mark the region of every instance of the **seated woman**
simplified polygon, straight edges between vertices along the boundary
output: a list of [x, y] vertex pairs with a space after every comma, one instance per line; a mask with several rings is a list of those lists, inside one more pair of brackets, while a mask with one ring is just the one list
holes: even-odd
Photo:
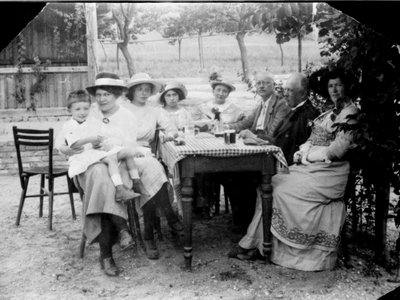
[[228, 124], [236, 122], [244, 118], [245, 116], [242, 110], [237, 106], [233, 103], [227, 100], [231, 92], [235, 91], [235, 86], [229, 82], [224, 80], [218, 75], [212, 76], [210, 78], [210, 82], [212, 89], [213, 96], [213, 100], [205, 103], [199, 107], [193, 113], [193, 120], [202, 120], [207, 121], [214, 120], [217, 116], [223, 124]]
[[[358, 115], [358, 109], [346, 95], [347, 83], [344, 74], [338, 71], [332, 71], [327, 78], [327, 87], [330, 98], [334, 104], [335, 108], [325, 112], [315, 119], [310, 137], [307, 141], [294, 156], [295, 165], [289, 166], [290, 174], [278, 174], [272, 177], [273, 193], [273, 210], [271, 230], [273, 235], [271, 261], [276, 264], [286, 267], [300, 270], [311, 271], [332, 269], [336, 263], [338, 246], [340, 239], [339, 235], [345, 219], [345, 205], [342, 200], [349, 173], [349, 162], [345, 160], [345, 153], [354, 147], [352, 131], [343, 131], [338, 125], [343, 124], [353, 124], [357, 121], [352, 116]], [[258, 197], [255, 214], [246, 234], [239, 243], [239, 247], [230, 252], [230, 257], [251, 258], [258, 248], [262, 255], [263, 247], [262, 213], [260, 197]]]
[[[108, 174], [107, 166], [102, 163], [97, 163], [88, 167], [87, 171], [78, 176], [79, 183], [85, 193], [84, 202], [84, 210], [83, 231], [89, 243], [100, 242], [100, 263], [106, 274], [110, 276], [117, 276], [119, 271], [112, 257], [112, 247], [120, 233], [121, 244], [132, 241], [127, 229], [127, 212], [125, 204], [115, 201], [115, 187]], [[92, 106], [90, 116], [102, 122], [102, 135], [114, 139], [118, 138], [124, 147], [138, 146], [136, 139], [138, 123], [134, 116], [127, 110], [117, 104], [117, 100], [127, 88], [116, 74], [110, 73], [101, 73], [96, 76], [95, 85], [87, 88], [88, 92], [96, 98], [96, 103]], [[163, 168], [155, 158], [151, 157], [135, 158], [136, 165], [142, 184], [148, 194], [140, 198], [142, 206], [147, 203], [151, 206], [158, 206], [167, 210], [172, 207], [163, 205], [161, 198], [167, 191], [164, 185], [167, 181]], [[158, 252], [153, 241], [145, 240], [146, 253], [149, 258], [158, 258]], [[182, 225], [173, 211], [169, 220], [170, 224], [179, 230], [182, 230]], [[130, 187], [131, 183], [124, 164], [120, 164], [123, 183]], [[79, 152], [69, 148], [63, 140], [64, 144], [59, 150], [65, 154], [69, 155]], [[150, 216], [144, 213], [145, 230]]]
[[[164, 134], [164, 141], [172, 140], [178, 135], [176, 127], [170, 121], [163, 109], [158, 107], [153, 107], [148, 104], [148, 98], [158, 92], [162, 85], [158, 81], [151, 79], [149, 75], [145, 73], [137, 73], [131, 77], [127, 84], [128, 88], [127, 97], [130, 101], [126, 102], [119, 100], [120, 104], [131, 112], [138, 125], [137, 142], [143, 147], [147, 148], [150, 153], [150, 147], [154, 141], [156, 129], [162, 130]], [[153, 161], [157, 162], [153, 173], [154, 177], [146, 178], [144, 174], [140, 176], [142, 180], [149, 180], [149, 188], [148, 192], [154, 196], [152, 201], [145, 199], [141, 196], [141, 207], [143, 211], [144, 221], [144, 237], [147, 255], [151, 259], [158, 259], [159, 253], [154, 238], [154, 227], [156, 215], [156, 208], [160, 208], [165, 215], [168, 223], [173, 231], [183, 231], [183, 226], [178, 217], [173, 210], [170, 201], [169, 192], [170, 184], [167, 179], [163, 168], [156, 158], [151, 157]], [[162, 184], [158, 187], [158, 182]], [[160, 174], [160, 167], [162, 171]]]
[[158, 97], [159, 101], [163, 108], [166, 112], [170, 120], [175, 126], [178, 130], [182, 130], [183, 128], [191, 123], [191, 116], [189, 112], [183, 107], [179, 106], [179, 102], [185, 99], [187, 95], [187, 89], [182, 83], [178, 82], [168, 82], [163, 92], [160, 93]]
[[[210, 218], [210, 210], [212, 203], [219, 202], [220, 192], [219, 187], [221, 183], [225, 189], [224, 193], [229, 196], [232, 208], [234, 231], [242, 231], [249, 223], [254, 212], [255, 196], [255, 188], [253, 189], [254, 184], [246, 178], [242, 178], [241, 174], [235, 173], [222, 175], [210, 174], [198, 176], [197, 183], [197, 192], [196, 207], [200, 210], [203, 217]], [[213, 100], [205, 103], [193, 112], [193, 120], [199, 120], [206, 121], [210, 124], [228, 125], [242, 120], [245, 116], [242, 110], [232, 102], [228, 101], [229, 94], [236, 89], [234, 85], [227, 81], [222, 79], [218, 74], [213, 73], [210, 77], [210, 83], [212, 88]], [[243, 206], [242, 203], [244, 198], [252, 199]], [[221, 128], [214, 128], [211, 130], [218, 131], [224, 130]], [[240, 181], [240, 187], [234, 184]], [[212, 129], [208, 126], [203, 126], [207, 129]]]

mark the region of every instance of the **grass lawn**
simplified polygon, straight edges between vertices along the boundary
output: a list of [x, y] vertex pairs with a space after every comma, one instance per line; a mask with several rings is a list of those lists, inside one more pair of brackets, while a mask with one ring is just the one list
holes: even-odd
[[[150, 42], [143, 42], [128, 45], [133, 58], [136, 72], [145, 72], [156, 78], [193, 77], [206, 77], [213, 71], [217, 71], [234, 81], [239, 80], [238, 73], [242, 73], [239, 47], [234, 36], [207, 36], [203, 37], [205, 68], [200, 69], [197, 36], [182, 41], [182, 55], [180, 64], [178, 60], [178, 46], [169, 45], [167, 41], [154, 41], [162, 38], [158, 33], [153, 33], [138, 38], [141, 40], [154, 40]], [[281, 54], [274, 35], [260, 34], [252, 34], [245, 37], [245, 42], [247, 49], [250, 72], [267, 69], [275, 74], [296, 72], [298, 67], [297, 48], [297, 40], [292, 40], [282, 45], [284, 56], [284, 65], [281, 67], [280, 58]], [[119, 71], [117, 70], [116, 55], [117, 44], [103, 44], [98, 50], [100, 65], [101, 70], [115, 71], [125, 78], [128, 76], [125, 60], [121, 52], [119, 54]], [[320, 65], [321, 59], [319, 55], [320, 50], [318, 44], [310, 35], [303, 40], [302, 68], [309, 62]]]

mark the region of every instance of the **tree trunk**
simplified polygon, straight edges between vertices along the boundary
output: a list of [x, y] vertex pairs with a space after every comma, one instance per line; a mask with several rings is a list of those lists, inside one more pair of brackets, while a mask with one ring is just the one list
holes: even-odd
[[238, 32], [236, 35], [236, 37], [240, 51], [241, 57], [242, 70], [243, 74], [243, 79], [247, 81], [248, 79], [248, 67], [247, 50], [244, 41], [245, 32]]
[[281, 44], [278, 44], [279, 48], [280, 48], [281, 58], [281, 66], [284, 66], [284, 56], [283, 49]]
[[180, 64], [181, 60], [181, 47], [182, 39], [178, 39], [178, 48], [179, 56], [178, 61]]
[[375, 237], [376, 241], [375, 248], [375, 261], [380, 265], [384, 266], [388, 261], [389, 256], [386, 250], [387, 236], [387, 219], [389, 206], [390, 186], [390, 176], [384, 171], [381, 173], [379, 169], [375, 171], [381, 174], [379, 181], [375, 183], [376, 189], [376, 196], [375, 203], [376, 207], [375, 216]]
[[117, 71], [119, 72], [120, 67], [119, 66], [119, 47], [117, 43], [116, 52], [116, 57]]
[[299, 32], [297, 36], [298, 40], [298, 72], [301, 72], [302, 70], [302, 37], [300, 32], [300, 28], [299, 31]]
[[204, 68], [203, 53], [202, 39], [201, 32], [198, 32], [198, 46], [199, 56], [200, 68], [202, 69]]
[[118, 43], [118, 48], [119, 48], [124, 56], [127, 63], [128, 70], [129, 76], [130, 78], [135, 72], [135, 70], [133, 60], [128, 50], [128, 42]]

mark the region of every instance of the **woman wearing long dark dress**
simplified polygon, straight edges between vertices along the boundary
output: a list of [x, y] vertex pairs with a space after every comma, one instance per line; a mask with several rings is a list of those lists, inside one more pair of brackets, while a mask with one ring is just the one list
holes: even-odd
[[[358, 110], [354, 103], [346, 95], [346, 84], [345, 77], [342, 73], [335, 71], [328, 74], [328, 92], [331, 100], [335, 104], [335, 108], [327, 111], [315, 119], [310, 137], [294, 155], [295, 164], [289, 167], [290, 174], [278, 174], [272, 177], [273, 193], [273, 211], [271, 229], [273, 235], [271, 261], [276, 264], [286, 267], [301, 270], [311, 271], [332, 269], [336, 264], [338, 247], [340, 240], [340, 234], [345, 218], [345, 205], [342, 200], [350, 169], [349, 163], [345, 158], [346, 152], [355, 147], [352, 131], [344, 131], [336, 126], [344, 123], [353, 124], [357, 121], [352, 117], [358, 114]], [[239, 243], [239, 248], [236, 253], [229, 253], [233, 256], [249, 258], [251, 252], [258, 249], [262, 255], [263, 249], [262, 245], [263, 239], [261, 202], [258, 196], [256, 212], [246, 234]]]

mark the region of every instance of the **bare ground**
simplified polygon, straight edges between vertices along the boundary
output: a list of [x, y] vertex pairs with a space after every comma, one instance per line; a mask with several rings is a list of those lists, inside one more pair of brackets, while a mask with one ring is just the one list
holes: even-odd
[[[78, 254], [81, 234], [81, 204], [78, 195], [74, 195], [78, 220], [72, 221], [68, 198], [64, 196], [55, 196], [53, 232], [47, 229], [47, 207], [45, 203], [43, 219], [38, 217], [38, 198], [30, 198], [26, 200], [20, 227], [15, 226], [20, 191], [19, 180], [17, 176], [0, 176], [0, 225], [2, 229], [0, 235], [0, 299], [193, 299], [375, 299], [400, 285], [387, 281], [394, 276], [370, 262], [360, 256], [352, 255], [353, 268], [347, 270], [340, 262], [338, 267], [331, 271], [317, 272], [305, 272], [288, 269], [258, 261], [250, 262], [227, 258], [226, 254], [239, 237], [230, 231], [230, 215], [223, 213], [208, 221], [194, 219], [193, 240], [194, 252], [192, 273], [181, 269], [184, 261], [181, 241], [170, 234], [163, 219], [164, 240], [158, 242], [161, 253], [160, 259], [156, 261], [148, 260], [140, 247], [137, 253], [130, 251], [122, 252], [116, 244], [114, 251], [117, 265], [123, 268], [122, 275], [113, 279], [103, 274], [98, 262], [98, 245], [87, 246], [84, 259], [80, 259]], [[65, 189], [65, 179], [56, 179], [56, 189]], [[39, 183], [33, 179], [30, 186], [38, 190]]]

